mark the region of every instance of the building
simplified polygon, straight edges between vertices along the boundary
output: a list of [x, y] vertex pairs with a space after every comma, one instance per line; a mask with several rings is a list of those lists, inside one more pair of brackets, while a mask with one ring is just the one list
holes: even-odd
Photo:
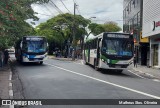
[[149, 63], [149, 55], [148, 57], [149, 53], [149, 44], [147, 39], [142, 39], [142, 26], [143, 4], [143, 0], [124, 0], [123, 3], [123, 32], [129, 33], [133, 34], [134, 38], [135, 48], [135, 53], [137, 58], [137, 62], [141, 65], [148, 65]]
[[160, 0], [143, 0], [144, 4], [143, 2], [143, 22], [142, 37], [149, 37], [150, 41], [150, 57], [149, 66], [156, 67], [160, 68]]

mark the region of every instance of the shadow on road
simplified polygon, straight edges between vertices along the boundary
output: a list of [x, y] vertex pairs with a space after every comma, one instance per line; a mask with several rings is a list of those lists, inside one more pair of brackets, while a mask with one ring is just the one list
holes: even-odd
[[[113, 69], [99, 69], [98, 71], [103, 74], [107, 75], [111, 75], [125, 77], [134, 77], [128, 73], [125, 72], [125, 70], [121, 72], [119, 71], [117, 71]], [[88, 65], [92, 68], [94, 68], [94, 66], [90, 65]]]
[[25, 66], [35, 66], [33, 67], [38, 66], [36, 67], [41, 66], [42, 67], [43, 66], [47, 66], [45, 64], [41, 64], [37, 62], [33, 62], [25, 63], [21, 63], [15, 60], [13, 61], [12, 61], [15, 65], [22, 66], [22, 67]]
[[126, 76], [129, 77], [131, 76], [122, 72], [124, 71], [120, 72], [115, 70], [107, 69], [102, 69], [99, 71], [103, 74], [110, 75], [122, 76]]

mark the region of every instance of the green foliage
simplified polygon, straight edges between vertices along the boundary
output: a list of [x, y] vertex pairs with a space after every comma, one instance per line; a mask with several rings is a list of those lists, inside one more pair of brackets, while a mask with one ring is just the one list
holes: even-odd
[[106, 23], [102, 26], [104, 26], [105, 32], [117, 32], [122, 30], [118, 25], [117, 23], [111, 21]]
[[116, 32], [121, 31], [121, 29], [118, 25], [117, 23], [110, 21], [112, 22], [108, 22], [104, 24], [91, 23], [88, 28], [89, 28], [94, 35], [97, 35], [103, 32]]
[[105, 32], [105, 30], [103, 26], [104, 25], [93, 23], [91, 24], [90, 24], [88, 28], [89, 28], [94, 35], [97, 35], [103, 32]]
[[[12, 39], [13, 37], [15, 42], [17, 38], [18, 40], [18, 37], [23, 37], [21, 36], [35, 34], [35, 32], [32, 26], [29, 25], [25, 20], [29, 19], [38, 20], [38, 19], [34, 14], [34, 12], [32, 8], [31, 9], [31, 4], [36, 3], [45, 3], [49, 1], [50, 0], [1, 0], [0, 5], [0, 34], [1, 46], [3, 47], [10, 45], [11, 42], [13, 45]], [[5, 38], [8, 37], [10, 38]], [[6, 43], [3, 42], [5, 41]]]
[[[44, 36], [46, 36], [50, 42], [54, 41], [60, 44], [64, 43], [64, 41], [69, 39], [72, 40], [73, 40], [73, 27], [74, 15], [67, 13], [66, 14], [62, 14], [58, 15], [55, 17], [48, 20], [46, 21], [48, 22], [42, 23], [38, 26], [36, 27], [37, 35]], [[76, 34], [75, 36], [76, 42], [81, 38], [84, 33], [86, 33], [84, 29], [84, 27], [85, 27], [89, 24], [90, 20], [88, 20], [79, 15], [75, 15], [75, 28]], [[80, 26], [81, 24], [82, 28], [78, 26]]]

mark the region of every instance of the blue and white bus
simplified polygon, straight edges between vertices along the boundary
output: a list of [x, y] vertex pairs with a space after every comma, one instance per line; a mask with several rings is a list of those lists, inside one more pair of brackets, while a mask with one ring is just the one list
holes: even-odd
[[126, 68], [133, 62], [134, 50], [134, 45], [133, 36], [129, 34], [125, 33], [115, 33], [105, 32], [91, 38], [87, 38], [85, 41], [84, 49], [83, 53], [83, 57], [85, 64], [89, 64], [94, 66], [96, 70], [101, 69], [99, 68], [108, 69], [113, 69], [119, 72], [121, 72]]
[[15, 56], [18, 62], [19, 60], [21, 63], [28, 62], [37, 62], [41, 64], [43, 64], [43, 61], [47, 59], [48, 49], [48, 45], [47, 41], [45, 37], [37, 36], [26, 36], [22, 37], [19, 41], [18, 40], [15, 46]]

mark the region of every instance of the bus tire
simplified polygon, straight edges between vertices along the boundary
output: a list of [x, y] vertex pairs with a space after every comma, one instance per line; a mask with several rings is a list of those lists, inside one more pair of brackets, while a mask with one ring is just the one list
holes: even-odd
[[99, 70], [98, 66], [96, 66], [96, 60], [94, 60], [94, 68], [96, 71], [100, 71]]
[[85, 65], [89, 65], [88, 64], [85, 60], [83, 61]]
[[123, 70], [117, 70], [115, 71], [119, 74], [121, 74]]
[[20, 63], [23, 65], [24, 64], [22, 55], [20, 58]]
[[42, 65], [43, 63], [43, 61], [39, 61], [41, 62], [38, 64]]

